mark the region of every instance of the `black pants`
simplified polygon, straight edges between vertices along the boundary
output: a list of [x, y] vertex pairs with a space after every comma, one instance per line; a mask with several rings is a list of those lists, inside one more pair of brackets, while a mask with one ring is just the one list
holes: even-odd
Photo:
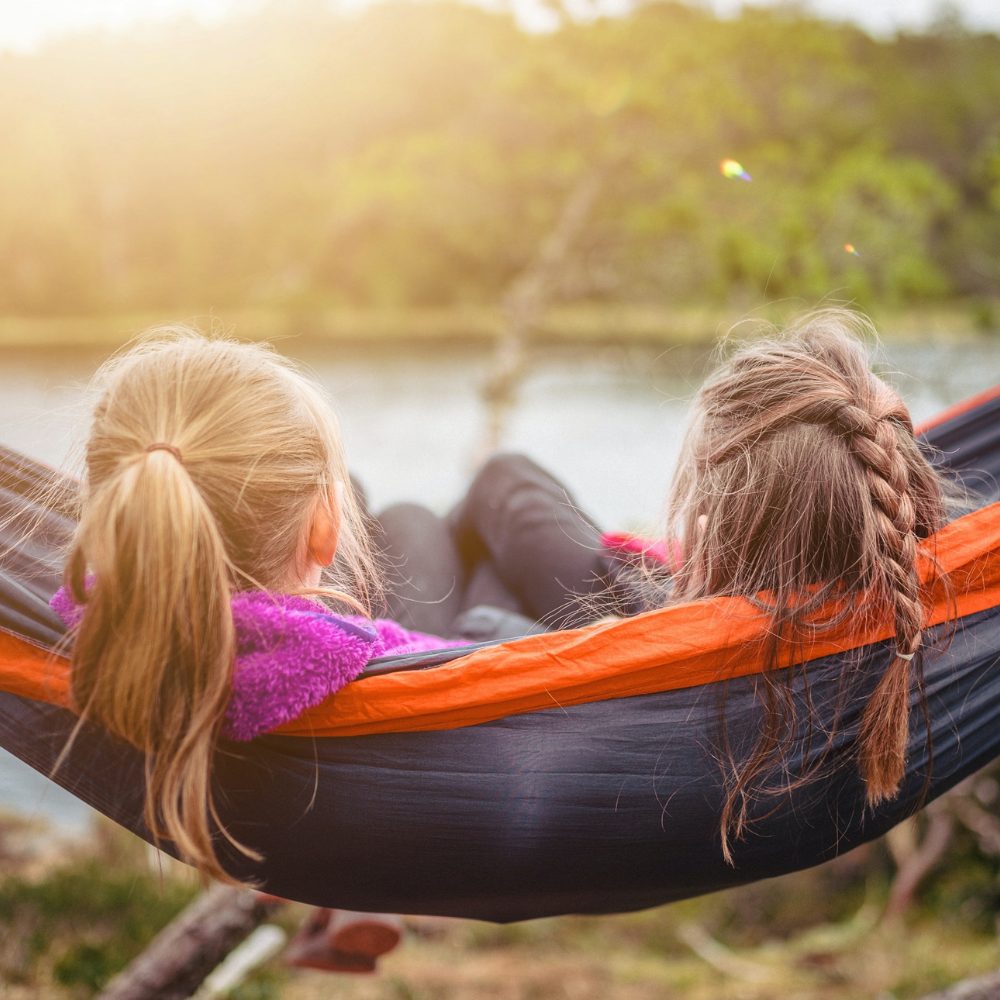
[[470, 635], [466, 626], [473, 609], [487, 605], [521, 617], [524, 625], [535, 621], [546, 628], [573, 628], [606, 614], [638, 610], [624, 588], [617, 566], [602, 548], [598, 526], [582, 512], [564, 486], [532, 460], [520, 455], [498, 455], [489, 460], [474, 478], [466, 495], [445, 519], [414, 503], [391, 506], [378, 519], [389, 588], [387, 614], [409, 627], [441, 635]]

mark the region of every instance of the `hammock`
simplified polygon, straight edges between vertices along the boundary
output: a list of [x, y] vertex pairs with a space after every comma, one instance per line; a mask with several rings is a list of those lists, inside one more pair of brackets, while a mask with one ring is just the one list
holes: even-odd
[[[999, 388], [952, 409], [924, 430], [927, 441], [974, 495], [976, 509], [947, 525], [934, 539], [937, 557], [954, 580], [954, 601], [934, 592], [925, 666], [933, 760], [928, 759], [925, 721], [914, 709], [906, 778], [899, 797], [871, 811], [851, 756], [864, 689], [851, 692], [833, 743], [803, 735], [790, 756], [790, 775], [806, 772], [826, 752], [823, 777], [756, 801], [750, 834], [733, 845], [734, 865], [722, 860], [718, 829], [722, 792], [718, 745], [719, 696], [724, 693], [729, 736], [737, 752], [752, 745], [758, 725], [753, 644], [764, 624], [745, 602], [720, 598], [652, 612], [598, 628], [546, 634], [474, 650], [375, 661], [361, 679], [283, 729], [248, 744], [221, 743], [213, 777], [221, 817], [237, 838], [264, 854], [260, 864], [221, 849], [226, 868], [284, 898], [361, 910], [435, 914], [509, 921], [562, 913], [627, 912], [817, 865], [881, 834], [1000, 754], [1000, 392]], [[57, 473], [8, 451], [0, 455], [0, 513], [8, 546], [0, 576], [0, 746], [49, 775], [77, 720], [67, 708], [67, 663], [50, 652], [64, 632], [46, 603], [59, 581], [58, 552], [73, 524], [66, 510], [36, 508], [29, 499]], [[142, 821], [143, 759], [135, 749], [92, 725], [84, 725], [53, 780], [120, 824], [150, 840]], [[838, 680], [844, 655], [861, 656], [877, 672], [890, 656], [888, 631], [832, 636], [810, 648], [806, 665], [788, 664], [798, 694], [807, 675], [814, 711], [831, 719], [844, 698]], [[26, 522], [37, 526], [27, 541], [16, 542]]]

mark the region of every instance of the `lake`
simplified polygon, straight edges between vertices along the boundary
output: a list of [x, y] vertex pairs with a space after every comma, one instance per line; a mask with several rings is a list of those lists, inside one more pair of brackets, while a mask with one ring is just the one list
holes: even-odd
[[[536, 349], [501, 434], [500, 447], [528, 453], [564, 480], [584, 508], [606, 527], [655, 529], [680, 443], [690, 399], [712, 364], [704, 349], [617, 345], [560, 346]], [[441, 512], [456, 500], [481, 456], [487, 422], [481, 389], [492, 367], [490, 352], [455, 345], [364, 348], [283, 341], [280, 349], [305, 363], [328, 388], [340, 417], [349, 461], [375, 510], [399, 500], [418, 500]], [[0, 372], [0, 396], [5, 414], [0, 441], [60, 467], [73, 467], [85, 433], [90, 404], [84, 385], [102, 357], [89, 351], [4, 352]], [[1000, 380], [1000, 338], [883, 344], [877, 365], [904, 395], [916, 422]], [[88, 808], [0, 750], [0, 809], [47, 819], [69, 834], [87, 829]]]

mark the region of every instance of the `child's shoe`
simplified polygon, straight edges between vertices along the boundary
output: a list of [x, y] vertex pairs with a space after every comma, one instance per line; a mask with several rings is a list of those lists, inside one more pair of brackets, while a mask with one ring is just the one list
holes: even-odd
[[401, 939], [403, 927], [400, 917], [389, 914], [375, 914], [317, 908], [312, 910], [287, 947], [284, 956], [286, 963], [295, 967], [342, 973], [370, 973], [375, 971], [377, 958], [395, 947]]
[[399, 915], [380, 913], [364, 913], [342, 910], [334, 910], [329, 920], [328, 943], [335, 952], [374, 959], [394, 949], [400, 942], [403, 932], [403, 923]]

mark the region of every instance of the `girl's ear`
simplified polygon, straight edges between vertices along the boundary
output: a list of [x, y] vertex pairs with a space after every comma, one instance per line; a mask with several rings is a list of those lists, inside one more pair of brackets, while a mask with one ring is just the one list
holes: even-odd
[[325, 502], [321, 499], [315, 505], [310, 525], [308, 544], [309, 557], [319, 566], [328, 566], [333, 562], [338, 544], [341, 525], [340, 508], [335, 494], [332, 490]]

